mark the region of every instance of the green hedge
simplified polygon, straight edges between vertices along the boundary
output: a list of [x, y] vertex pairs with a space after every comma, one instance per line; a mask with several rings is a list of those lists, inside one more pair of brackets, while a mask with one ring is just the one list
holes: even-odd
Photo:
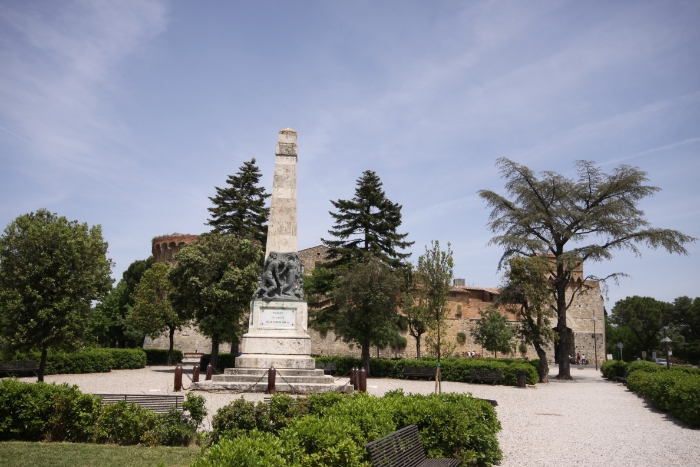
[[613, 379], [616, 377], [623, 377], [626, 375], [626, 371], [627, 363], [619, 360], [607, 360], [601, 364], [600, 370], [604, 377], [608, 379]]
[[671, 371], [663, 370], [655, 372], [636, 371], [627, 378], [627, 385], [629, 389], [649, 399], [656, 408], [668, 412], [677, 418], [694, 427], [700, 427], [700, 375], [682, 371]]
[[[45, 370], [45, 375], [60, 374], [69, 374], [92, 373], [108, 372], [114, 369], [131, 369], [144, 368], [146, 364], [146, 354], [140, 349], [122, 349], [99, 348], [95, 349], [87, 349], [75, 352], [48, 352]], [[41, 355], [37, 352], [31, 352], [27, 354], [18, 354], [14, 356], [13, 360], [36, 360], [39, 365]]]
[[[217, 361], [217, 371], [222, 372], [227, 368], [235, 368], [235, 358], [239, 355], [235, 354], [223, 353], [219, 353]], [[205, 371], [205, 370], [211, 359], [211, 354], [204, 354], [200, 359], [200, 365], [201, 371]]]
[[157, 414], [133, 404], [123, 402], [102, 406], [99, 398], [80, 392], [76, 386], [21, 382], [13, 378], [0, 380], [0, 440], [90, 442], [117, 444], [188, 445], [194, 437], [197, 429], [206, 414], [203, 397], [188, 393], [183, 407], [188, 413], [184, 414], [175, 410], [165, 414]]
[[287, 395], [274, 395], [269, 404], [249, 402], [239, 399], [219, 410], [213, 419], [213, 438], [216, 443], [191, 467], [210, 467], [223, 465], [272, 466], [292, 465], [324, 467], [368, 466], [370, 459], [364, 444], [411, 424], [417, 425], [428, 457], [459, 458], [465, 464], [487, 466], [497, 464], [502, 458], [496, 435], [501, 428], [494, 409], [485, 401], [463, 394], [406, 395], [400, 390], [391, 392], [380, 398], [364, 394], [350, 396], [333, 393], [311, 395], [305, 399], [294, 399]]
[[[527, 383], [533, 385], [538, 383], [539, 360], [495, 359], [455, 358], [441, 359], [441, 373], [443, 381], [468, 382], [470, 371], [474, 369], [479, 370], [491, 369], [503, 371], [503, 384], [517, 386], [516, 370], [527, 370]], [[404, 368], [408, 366], [429, 367], [435, 367], [438, 359], [426, 358], [420, 360], [408, 359], [392, 359], [372, 358], [370, 362], [370, 375], [374, 377], [395, 378], [402, 379]], [[332, 357], [316, 357], [316, 361], [323, 362], [332, 362], [336, 364], [337, 370], [337, 375], [344, 375], [353, 367], [360, 367], [362, 363], [359, 358], [330, 356]]]
[[[151, 365], [167, 365], [168, 349], [143, 349], [146, 355], [147, 363]], [[183, 359], [183, 352], [174, 348], [173, 353], [173, 364], [182, 363]]]

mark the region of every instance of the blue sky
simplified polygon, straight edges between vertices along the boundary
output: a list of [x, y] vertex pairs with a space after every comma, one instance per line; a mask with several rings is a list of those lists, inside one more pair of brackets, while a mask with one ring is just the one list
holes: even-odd
[[[621, 163], [637, 166], [649, 173], [650, 183], [664, 190], [641, 203], [652, 225], [700, 236], [700, 2], [515, 1], [511, 2], [448, 1], [344, 2], [311, 1], [203, 2], [120, 1], [116, 2], [0, 2], [0, 226], [5, 226], [19, 215], [44, 207], [72, 219], [102, 225], [117, 276], [134, 260], [148, 257], [151, 237], [173, 232], [198, 233], [206, 231], [208, 198], [246, 159], [257, 158], [268, 192], [271, 188], [277, 132], [288, 126], [298, 131], [299, 246], [316, 246], [331, 226], [329, 199], [350, 199], [362, 170], [377, 171], [391, 200], [403, 204], [404, 230], [410, 233], [414, 261], [432, 239], [453, 243], [457, 275], [473, 285], [496, 286], [501, 280], [496, 267], [501, 251], [488, 245], [488, 210], [475, 193], [480, 189], [503, 190], [494, 162], [499, 157], [508, 157], [537, 171], [552, 170], [572, 176], [574, 160], [592, 159], [609, 171]], [[667, 300], [683, 295], [700, 296], [700, 244], [695, 243], [686, 257], [645, 249], [641, 258], [619, 252], [612, 261], [586, 265], [586, 272], [602, 275], [622, 271], [632, 275], [609, 290], [608, 310], [617, 299], [636, 294]]]

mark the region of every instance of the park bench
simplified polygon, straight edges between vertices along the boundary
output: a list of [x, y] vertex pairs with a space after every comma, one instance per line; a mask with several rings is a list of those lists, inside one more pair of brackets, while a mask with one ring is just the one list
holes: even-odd
[[427, 377], [429, 381], [431, 378], [435, 378], [436, 371], [436, 367], [414, 367], [408, 366], [404, 368], [403, 373], [404, 379], [410, 376], [417, 377]]
[[182, 404], [185, 397], [178, 395], [159, 395], [137, 394], [92, 394], [102, 399], [102, 404], [104, 405], [116, 403], [122, 401], [129, 403], [133, 403], [156, 413], [167, 413], [174, 407], [179, 411], [183, 411]]
[[322, 369], [324, 370], [324, 374], [334, 374], [337, 370], [337, 366], [335, 363], [329, 362], [315, 362], [315, 368], [318, 369]]
[[25, 372], [29, 372], [33, 373], [38, 376], [39, 369], [35, 360], [21, 360], [19, 361], [0, 362], [0, 374], [5, 374], [9, 375]]
[[369, 450], [373, 467], [456, 467], [460, 465], [461, 461], [457, 459], [426, 459], [424, 447], [419, 437], [418, 430], [415, 425], [410, 425], [386, 436], [366, 444], [365, 447]]
[[491, 381], [493, 386], [497, 382], [502, 382], [502, 372], [499, 370], [471, 370], [469, 378], [470, 378], [470, 384], [474, 381]]
[[623, 376], [616, 376], [615, 375], [614, 380], [622, 382], [624, 384], [626, 384], [626, 380], [627, 378]]
[[185, 358], [190, 357], [195, 357], [200, 358], [205, 354], [198, 352], [184, 352], [183, 355]]

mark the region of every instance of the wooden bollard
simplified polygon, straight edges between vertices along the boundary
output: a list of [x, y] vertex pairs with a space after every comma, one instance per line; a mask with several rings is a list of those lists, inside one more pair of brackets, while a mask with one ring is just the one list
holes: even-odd
[[174, 391], [177, 392], [181, 391], [182, 387], [182, 375], [183, 371], [182, 367], [179, 363], [175, 369], [174, 387]]
[[212, 379], [213, 369], [213, 368], [210, 362], [207, 366], [205, 381], [206, 379], [207, 381]]
[[272, 395], [276, 394], [275, 382], [276, 378], [276, 369], [273, 367], [271, 367], [268, 372], [268, 385], [267, 394], [271, 394]]
[[358, 383], [359, 391], [362, 392], [367, 392], [367, 373], [363, 366], [359, 371]]
[[194, 365], [192, 372], [192, 379], [193, 383], [199, 383], [200, 367], [197, 363], [197, 365]]

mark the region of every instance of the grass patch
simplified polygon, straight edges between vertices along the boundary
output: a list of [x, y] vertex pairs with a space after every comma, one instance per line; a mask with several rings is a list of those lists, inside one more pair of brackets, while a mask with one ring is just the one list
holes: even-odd
[[17, 467], [30, 465], [38, 467], [155, 467], [161, 464], [168, 467], [187, 467], [200, 453], [200, 447], [166, 447], [122, 446], [81, 443], [12, 442], [0, 442], [0, 465], [4, 467]]

